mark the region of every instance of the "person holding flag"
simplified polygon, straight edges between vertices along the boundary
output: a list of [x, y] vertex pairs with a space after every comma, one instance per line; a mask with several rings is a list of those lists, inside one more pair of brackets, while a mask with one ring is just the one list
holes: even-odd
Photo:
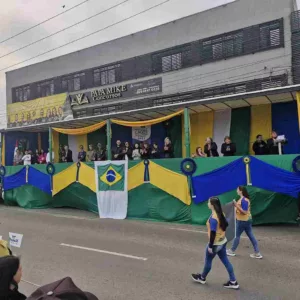
[[231, 289], [239, 290], [239, 285], [236, 279], [234, 272], [233, 267], [228, 258], [226, 254], [226, 246], [227, 242], [226, 233], [226, 228], [228, 227], [228, 223], [223, 212], [221, 204], [219, 198], [215, 197], [211, 197], [208, 202], [208, 206], [212, 213], [210, 217], [207, 222], [207, 226], [208, 232], [209, 242], [206, 248], [205, 263], [203, 270], [201, 274], [197, 273], [192, 275], [192, 279], [197, 282], [202, 284], [206, 284], [206, 278], [212, 267], [212, 262], [217, 254], [221, 261], [224, 265], [229, 275], [229, 281], [223, 285], [224, 288]]

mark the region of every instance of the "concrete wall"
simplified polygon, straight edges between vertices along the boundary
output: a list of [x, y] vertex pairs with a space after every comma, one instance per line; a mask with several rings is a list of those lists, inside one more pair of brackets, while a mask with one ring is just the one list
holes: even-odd
[[[276, 49], [268, 51], [210, 63], [203, 65], [163, 74], [163, 85], [164, 94], [175, 93], [185, 89], [206, 87], [227, 84], [231, 82], [247, 81], [256, 78], [269, 76], [271, 71], [274, 71], [273, 76], [288, 72], [290, 76], [291, 54], [290, 14], [293, 9], [293, 1], [289, 0], [239, 0], [235, 2], [222, 6], [144, 31], [99, 45], [30, 66], [6, 73], [7, 103], [12, 103], [11, 88], [86, 69], [95, 67], [160, 50], [170, 47], [257, 24], [277, 19], [284, 17], [284, 26], [285, 48]], [[216, 72], [213, 74], [207, 73]]]

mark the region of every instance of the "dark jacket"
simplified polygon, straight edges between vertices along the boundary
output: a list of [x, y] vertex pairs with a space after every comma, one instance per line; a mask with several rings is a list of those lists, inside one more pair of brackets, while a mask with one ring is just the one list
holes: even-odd
[[156, 149], [152, 148], [151, 154], [151, 158], [154, 159], [160, 159], [161, 157], [161, 156], [160, 152], [158, 148]]
[[86, 151], [80, 151], [78, 154], [78, 161], [85, 162], [86, 160]]
[[106, 156], [106, 150], [102, 149], [97, 149], [96, 154], [96, 160], [99, 161], [105, 161], [107, 159]]
[[[279, 153], [279, 148], [278, 143], [274, 142], [276, 141], [272, 139], [274, 138], [271, 138], [267, 140], [267, 144], [269, 152], [269, 154], [274, 155], [278, 155]], [[284, 154], [283, 147], [284, 149], [284, 144], [287, 144], [287, 140], [286, 140], [282, 142], [281, 141], [281, 146], [282, 154]]]
[[66, 156], [66, 162], [73, 162], [72, 153], [73, 152], [69, 149]]
[[264, 155], [268, 154], [269, 150], [268, 152], [268, 147], [266, 143], [267, 142], [262, 141], [260, 142], [256, 141], [256, 143], [255, 141], [252, 148], [256, 156], [257, 155]]
[[26, 298], [24, 295], [19, 292], [18, 291], [18, 285], [14, 282], [13, 278], [14, 276], [17, 272], [19, 268], [20, 260], [16, 257], [11, 256], [7, 256], [5, 257], [1, 257], [0, 260], [0, 300], [25, 300]]
[[151, 149], [149, 148], [145, 149], [144, 147], [141, 151], [141, 158], [144, 159], [150, 159], [151, 155]]
[[219, 155], [218, 151], [217, 150], [218, 148], [216, 143], [214, 142], [211, 143], [211, 148], [209, 152], [208, 148], [208, 144], [205, 144], [204, 148], [204, 152], [207, 156], [208, 157], [218, 157]]
[[236, 147], [234, 143], [230, 143], [230, 144], [223, 143], [221, 149], [221, 153], [225, 156], [234, 156], [236, 152]]
[[167, 151], [165, 148], [164, 151], [164, 157], [167, 158], [173, 158], [173, 148], [171, 144], [167, 145], [168, 146], [164, 145], [164, 148], [167, 147]]
[[[112, 152], [113, 156], [112, 159], [115, 160], [123, 160], [124, 158], [123, 147], [119, 146], [116, 146]], [[117, 155], [117, 157], [114, 156]]]
[[128, 160], [132, 160], [132, 148], [130, 147], [128, 148], [124, 147], [123, 150], [124, 160], [127, 154]]

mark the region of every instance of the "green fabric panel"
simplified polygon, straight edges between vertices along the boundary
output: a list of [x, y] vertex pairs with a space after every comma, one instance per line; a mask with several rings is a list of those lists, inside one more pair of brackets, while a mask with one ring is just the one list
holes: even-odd
[[293, 160], [299, 155], [295, 155], [291, 154], [292, 155], [280, 155], [282, 156], [274, 155], [256, 156], [256, 158], [257, 158], [264, 162], [274, 166], [288, 171], [293, 172], [292, 164]]
[[20, 165], [16, 166], [5, 166], [6, 170], [6, 176], [12, 175], [20, 171], [24, 166], [25, 165]]
[[144, 184], [132, 190], [128, 194], [128, 207], [127, 218], [138, 218], [172, 222], [187, 223], [191, 223], [191, 213], [190, 206], [186, 205], [176, 198], [168, 194], [156, 187], [150, 184]]
[[236, 146], [237, 150], [236, 155], [247, 155], [249, 152], [250, 124], [251, 114], [250, 106], [248, 107], [240, 108], [232, 110], [231, 119], [231, 124], [230, 135], [232, 142], [236, 144]]
[[59, 145], [63, 146], [68, 145], [68, 135], [66, 134], [59, 133]]
[[195, 159], [196, 165], [197, 163], [197, 167], [196, 171], [193, 176], [196, 176], [204, 174], [210, 172], [214, 170], [222, 167], [240, 158], [241, 157], [234, 156], [232, 157], [217, 157], [201, 158]]
[[104, 147], [105, 147], [107, 143], [106, 128], [106, 126], [105, 126], [101, 128], [100, 129], [88, 134], [87, 135], [87, 139], [88, 145], [92, 144], [94, 147], [95, 150], [96, 148], [98, 143], [100, 142], [103, 148]]
[[51, 202], [52, 204], [52, 196], [45, 193], [33, 186], [27, 184], [17, 188], [9, 191], [5, 191], [5, 199], [4, 201], [6, 205], [17, 205], [23, 208], [27, 209], [31, 209], [50, 208], [52, 207]]
[[53, 197], [52, 206], [57, 208], [66, 207], [70, 207], [93, 212], [98, 214], [98, 210], [97, 199], [96, 194], [86, 187], [80, 184], [75, 182], [57, 194]]
[[170, 126], [169, 131], [170, 138], [172, 142], [174, 153], [174, 157], [177, 158], [181, 158], [182, 156], [182, 116], [177, 116], [173, 118], [172, 119], [170, 123], [172, 125]]

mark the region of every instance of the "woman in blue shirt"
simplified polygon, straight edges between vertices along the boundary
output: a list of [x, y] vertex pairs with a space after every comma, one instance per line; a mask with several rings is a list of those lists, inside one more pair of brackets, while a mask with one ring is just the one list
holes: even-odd
[[201, 274], [192, 274], [192, 279], [197, 282], [202, 284], [206, 284], [206, 278], [212, 267], [212, 262], [217, 254], [221, 261], [224, 265], [229, 275], [229, 281], [223, 285], [224, 288], [233, 289], [239, 289], [239, 285], [234, 274], [233, 266], [228, 259], [226, 252], [226, 248], [227, 240], [225, 234], [228, 223], [224, 215], [219, 198], [215, 197], [211, 197], [208, 202], [208, 207], [212, 210], [212, 214], [206, 223], [208, 231], [209, 242], [206, 248], [205, 264], [203, 270]]

